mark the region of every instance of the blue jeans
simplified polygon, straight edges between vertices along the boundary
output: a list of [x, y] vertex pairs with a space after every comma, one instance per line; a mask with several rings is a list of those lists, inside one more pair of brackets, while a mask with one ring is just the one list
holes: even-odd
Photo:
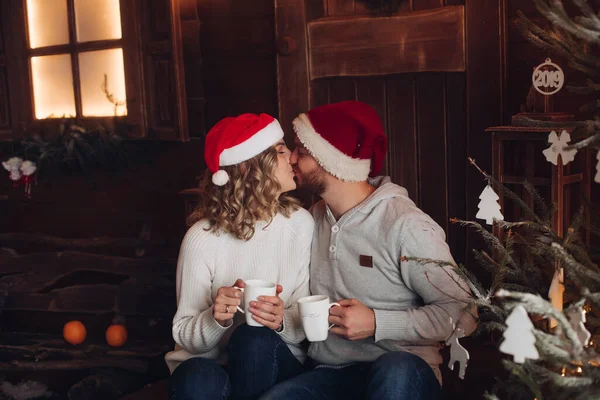
[[303, 367], [277, 333], [267, 328], [261, 327], [252, 327], [245, 324], [239, 326], [231, 336], [229, 344], [229, 362], [228, 367], [220, 366], [215, 360], [202, 358], [190, 358], [177, 367], [169, 379], [169, 400], [229, 399], [254, 399], [277, 383], [293, 377], [303, 372]]
[[337, 369], [326, 367], [319, 367], [285, 382], [278, 384], [262, 396], [259, 400], [325, 400], [348, 399], [391, 400], [436, 400], [442, 398], [440, 385], [431, 367], [422, 358], [407, 352], [389, 352], [370, 363], [357, 363], [343, 368]]

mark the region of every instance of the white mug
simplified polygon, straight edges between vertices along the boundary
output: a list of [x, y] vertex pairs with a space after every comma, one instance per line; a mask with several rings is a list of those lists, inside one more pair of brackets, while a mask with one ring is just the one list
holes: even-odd
[[256, 301], [259, 296], [276, 296], [276, 289], [277, 285], [274, 283], [262, 280], [248, 280], [243, 282], [245, 283], [245, 288], [240, 288], [235, 286], [233, 287], [243, 293], [243, 309], [238, 306], [237, 309], [246, 315], [246, 323], [250, 326], [260, 327], [262, 324], [252, 318], [252, 314], [249, 310], [251, 301]]
[[341, 306], [337, 303], [329, 303], [329, 297], [323, 295], [314, 295], [301, 298], [298, 301], [299, 312], [302, 319], [302, 325], [307, 338], [311, 342], [323, 341], [327, 339], [329, 329], [334, 326], [333, 323], [330, 327], [328, 321], [329, 313], [329, 309], [334, 306]]

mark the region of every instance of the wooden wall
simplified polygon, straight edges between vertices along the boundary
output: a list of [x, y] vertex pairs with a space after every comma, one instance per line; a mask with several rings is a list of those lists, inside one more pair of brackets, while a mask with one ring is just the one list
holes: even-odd
[[[138, 237], [146, 224], [150, 229], [150, 239], [165, 243], [149, 250], [148, 255], [176, 257], [185, 230], [183, 198], [178, 194], [181, 190], [195, 186], [204, 169], [202, 131], [207, 130], [222, 117], [247, 112], [264, 112], [276, 115], [276, 107], [273, 5], [271, 1], [259, 0], [250, 2], [245, 0], [180, 0], [181, 4], [186, 82], [190, 135], [193, 139], [187, 143], [161, 141], [139, 149], [147, 155], [147, 162], [134, 164], [115, 177], [99, 172], [87, 177], [69, 176], [58, 176], [33, 188], [32, 200], [24, 198], [23, 188], [12, 189], [7, 174], [0, 174], [0, 233], [13, 232], [39, 233], [66, 238], [82, 238], [103, 236], [126, 237]], [[12, 152], [11, 145], [0, 143], [0, 159], [5, 160]], [[191, 36], [198, 18], [201, 22], [201, 36]], [[197, 127], [201, 107], [205, 108], [204, 127]], [[195, 51], [195, 44], [201, 41], [201, 52]]]
[[207, 127], [211, 127], [222, 118], [247, 112], [277, 114], [274, 37], [274, 2], [270, 0], [197, 0], [198, 11], [201, 21], [202, 68], [201, 72], [207, 102], [205, 111]]
[[[473, 156], [485, 170], [491, 171], [491, 139], [484, 131], [485, 127], [509, 122], [511, 115], [517, 112], [529, 89], [531, 68], [545, 58], [520, 37], [511, 21], [519, 8], [529, 15], [537, 14], [530, 0], [406, 0], [400, 2], [403, 12], [464, 3], [467, 16], [467, 73], [444, 73], [404, 74], [373, 78], [326, 79], [314, 83], [315, 104], [347, 99], [359, 99], [373, 105], [384, 121], [390, 140], [387, 170], [397, 182], [407, 187], [411, 196], [447, 230], [453, 252], [458, 260], [463, 260], [473, 243], [462, 228], [448, 225], [448, 217], [473, 218], [477, 210], [478, 197], [484, 183], [477, 171], [467, 165], [466, 156]], [[86, 237], [102, 235], [137, 236], [145, 223], [150, 223], [152, 238], [166, 240], [165, 253], [175, 257], [185, 228], [183, 221], [183, 201], [178, 192], [193, 185], [204, 168], [201, 130], [190, 125], [191, 135], [197, 137], [188, 143], [160, 142], [151, 163], [133, 166], [117, 177], [95, 174], [96, 187], [79, 177], [63, 177], [33, 188], [33, 200], [28, 200], [11, 188], [7, 177], [0, 178], [0, 195], [8, 194], [8, 200], [0, 200], [0, 232], [18, 231], [44, 233], [67, 237]], [[190, 119], [206, 99], [204, 128], [208, 129], [222, 117], [247, 112], [277, 113], [273, 0], [186, 0], [187, 8], [181, 19], [193, 25], [200, 19], [201, 53], [184, 51]], [[322, 0], [310, 0], [312, 19], [325, 15], [344, 15], [368, 12], [359, 0], [327, 0], [327, 7], [312, 7]], [[576, 99], [560, 94], [556, 105], [561, 111], [576, 110]], [[184, 43], [194, 43], [199, 38], [187, 36], [184, 28]], [[3, 159], [11, 150], [0, 145], [0, 155]], [[203, 94], [198, 87], [199, 79], [203, 85]]]

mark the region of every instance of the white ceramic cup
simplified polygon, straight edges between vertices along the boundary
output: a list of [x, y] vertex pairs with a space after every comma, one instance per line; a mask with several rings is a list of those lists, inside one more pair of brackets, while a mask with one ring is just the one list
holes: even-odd
[[330, 303], [329, 297], [322, 295], [314, 295], [301, 298], [298, 301], [299, 312], [302, 320], [302, 325], [307, 338], [311, 342], [323, 341], [327, 339], [329, 329], [335, 325], [329, 326], [328, 318], [330, 308], [334, 306], [341, 306], [337, 303]]
[[259, 327], [263, 325], [252, 318], [252, 314], [249, 310], [251, 301], [257, 301], [258, 296], [275, 296], [277, 284], [262, 280], [248, 280], [243, 282], [245, 283], [245, 288], [233, 287], [243, 293], [242, 308], [238, 306], [237, 309], [246, 315], [246, 323], [251, 326]]

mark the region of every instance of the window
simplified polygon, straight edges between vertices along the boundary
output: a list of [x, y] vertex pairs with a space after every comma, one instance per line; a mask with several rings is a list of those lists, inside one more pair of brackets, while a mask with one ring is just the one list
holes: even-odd
[[127, 110], [120, 5], [120, 0], [26, 0], [26, 7], [30, 67], [33, 91], [34, 114], [36, 119], [71, 117], [106, 117], [127, 115]]
[[180, 12], [180, 0], [0, 0], [0, 7], [0, 139], [9, 139], [41, 130], [52, 132], [63, 117], [75, 118], [84, 125], [110, 124], [117, 118], [134, 127], [133, 137], [151, 136], [161, 139], [187, 140], [187, 115]]

